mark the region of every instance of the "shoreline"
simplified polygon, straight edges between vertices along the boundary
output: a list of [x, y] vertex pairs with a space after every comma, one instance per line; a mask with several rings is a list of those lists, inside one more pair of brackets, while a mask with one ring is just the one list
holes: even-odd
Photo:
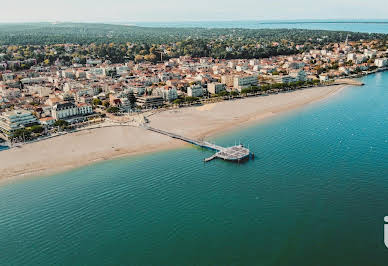
[[[92, 129], [71, 133], [58, 137], [24, 145], [22, 147], [0, 151], [1, 170], [0, 184], [30, 177], [47, 176], [72, 170], [108, 160], [175, 149], [189, 146], [190, 145], [137, 127], [118, 127], [113, 127]], [[164, 111], [153, 115], [149, 125], [153, 127], [190, 137], [198, 139], [214, 137], [236, 130], [242, 127], [246, 127], [302, 107], [314, 103], [330, 98], [343, 90], [348, 84], [327, 86], [308, 88], [302, 90], [259, 97], [246, 98], [233, 101], [227, 101], [203, 105], [198, 107], [191, 107]]]

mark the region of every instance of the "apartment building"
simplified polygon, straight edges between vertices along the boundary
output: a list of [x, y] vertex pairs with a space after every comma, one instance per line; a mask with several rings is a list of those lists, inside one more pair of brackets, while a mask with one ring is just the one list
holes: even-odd
[[238, 76], [234, 77], [234, 83], [233, 88], [239, 91], [240, 91], [245, 88], [247, 88], [251, 86], [257, 86], [258, 84], [258, 76], [256, 75], [249, 75], [245, 76]]
[[217, 94], [221, 92], [222, 91], [224, 91], [226, 87], [225, 84], [221, 83], [209, 83], [208, 86], [208, 92], [213, 94]]
[[188, 96], [193, 97], [202, 97], [203, 95], [203, 87], [199, 85], [194, 85], [196, 86], [192, 86], [187, 88], [187, 92]]
[[38, 123], [38, 121], [36, 117], [30, 111], [19, 109], [20, 110], [15, 110], [2, 113], [0, 116], [0, 131], [7, 135], [8, 135], [14, 131], [23, 128], [27, 126], [33, 125]]

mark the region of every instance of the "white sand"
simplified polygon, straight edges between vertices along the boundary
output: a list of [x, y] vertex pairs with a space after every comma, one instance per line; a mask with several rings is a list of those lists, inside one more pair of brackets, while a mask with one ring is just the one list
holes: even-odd
[[[185, 144], [179, 141], [135, 127], [116, 127], [89, 130], [70, 134], [30, 144], [0, 152], [0, 180], [12, 180], [17, 177], [34, 176], [62, 171], [78, 167], [102, 160], [106, 160], [117, 157], [149, 152], [178, 147]], [[232, 101], [223, 102], [196, 107], [185, 108], [161, 112], [150, 117], [150, 126], [194, 138], [202, 138], [225, 132], [229, 129], [263, 119], [326, 98], [339, 92], [345, 85], [320, 87], [261, 97], [255, 97]]]

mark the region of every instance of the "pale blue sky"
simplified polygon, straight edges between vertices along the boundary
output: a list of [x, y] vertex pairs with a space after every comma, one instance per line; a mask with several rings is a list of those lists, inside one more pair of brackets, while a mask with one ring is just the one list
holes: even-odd
[[71, 0], [2, 0], [0, 12], [0, 22], [50, 21], [110, 22], [149, 21], [188, 21], [211, 20], [252, 20], [291, 19], [388, 19], [388, 5], [387, 0], [325, 0], [321, 1], [313, 0], [189, 0]]

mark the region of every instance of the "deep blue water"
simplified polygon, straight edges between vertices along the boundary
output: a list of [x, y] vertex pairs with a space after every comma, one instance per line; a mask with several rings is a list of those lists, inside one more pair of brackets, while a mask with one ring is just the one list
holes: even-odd
[[0, 264], [19, 265], [231, 265], [387, 265], [388, 251], [383, 242], [383, 218], [388, 212], [388, 72], [364, 77], [365, 87], [349, 87], [331, 98], [276, 117], [254, 126], [237, 130], [214, 140], [219, 144], [231, 145], [239, 138], [255, 152], [256, 159], [241, 165], [217, 161], [205, 164], [201, 160], [212, 153], [192, 147], [147, 155], [108, 161], [50, 177], [39, 177], [0, 186]]
[[311, 20], [309, 21], [210, 21], [188, 22], [145, 22], [125, 23], [128, 24], [133, 24], [138, 26], [157, 27], [193, 27], [216, 28], [238, 28], [261, 29], [267, 28], [274, 29], [283, 28], [294, 29], [317, 29], [324, 30], [347, 31], [359, 32], [376, 33], [388, 33], [388, 20], [361, 20], [357, 21], [337, 20]]
[[2, 146], [0, 143], [0, 151], [8, 149], [8, 146]]

